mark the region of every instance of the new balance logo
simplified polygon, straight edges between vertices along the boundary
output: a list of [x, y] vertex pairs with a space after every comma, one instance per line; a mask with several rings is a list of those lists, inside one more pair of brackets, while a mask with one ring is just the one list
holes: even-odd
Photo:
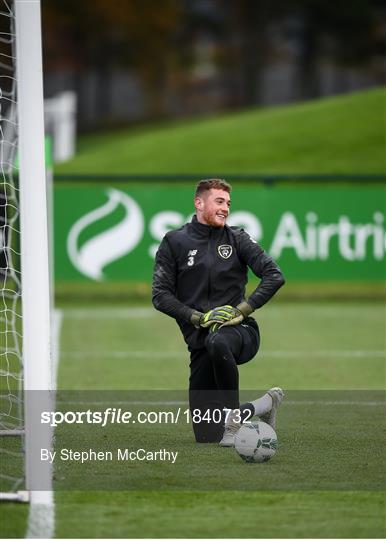
[[188, 260], [187, 265], [189, 266], [193, 266], [195, 261], [194, 260], [195, 255], [196, 255], [198, 250], [190, 250], [188, 253]]

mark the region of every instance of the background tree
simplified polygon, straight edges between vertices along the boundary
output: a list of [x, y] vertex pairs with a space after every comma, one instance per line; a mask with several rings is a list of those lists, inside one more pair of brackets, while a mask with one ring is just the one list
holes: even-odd
[[44, 55], [46, 68], [73, 68], [76, 79], [86, 68], [92, 67], [98, 75], [98, 89], [101, 101], [108, 107], [110, 71], [115, 68], [132, 69], [139, 74], [144, 85], [148, 102], [149, 115], [153, 117], [160, 114], [163, 91], [167, 77], [167, 68], [175, 52], [174, 37], [181, 13], [178, 0], [163, 0], [162, 4], [154, 0], [116, 0], [108, 3], [104, 0], [65, 0], [43, 0], [42, 7], [44, 26]]

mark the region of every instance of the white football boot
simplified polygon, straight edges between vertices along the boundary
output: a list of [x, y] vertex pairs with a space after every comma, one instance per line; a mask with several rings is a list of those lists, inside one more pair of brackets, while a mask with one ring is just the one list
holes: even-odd
[[277, 415], [278, 409], [284, 398], [284, 393], [282, 389], [278, 387], [274, 387], [267, 391], [267, 394], [271, 396], [272, 400], [272, 407], [270, 411], [260, 416], [260, 420], [268, 424], [276, 431]]
[[240, 411], [238, 409], [229, 413], [224, 427], [224, 432], [223, 437], [219, 443], [220, 446], [225, 447], [234, 447], [234, 440], [235, 436], [241, 425], [239, 420], [238, 422], [235, 418], [240, 415]]

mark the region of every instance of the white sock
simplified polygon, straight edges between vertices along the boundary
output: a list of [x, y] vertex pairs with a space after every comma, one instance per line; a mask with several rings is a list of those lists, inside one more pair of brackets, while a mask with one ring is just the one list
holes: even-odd
[[255, 400], [250, 402], [254, 407], [256, 416], [260, 416], [265, 414], [269, 412], [271, 410], [273, 402], [271, 396], [267, 393], [261, 397]]

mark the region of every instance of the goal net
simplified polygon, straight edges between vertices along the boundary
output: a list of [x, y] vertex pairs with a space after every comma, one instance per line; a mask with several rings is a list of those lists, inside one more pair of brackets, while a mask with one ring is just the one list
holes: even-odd
[[[44, 121], [41, 49], [40, 0], [0, 0], [0, 485], [1, 499], [36, 502], [39, 507], [51, 504], [51, 469], [40, 470], [36, 457], [36, 431], [33, 427], [36, 400], [44, 407], [51, 407], [50, 336], [50, 279], [48, 258], [47, 201], [44, 150]], [[51, 446], [51, 433], [46, 432], [41, 444]]]
[[16, 50], [15, 17], [12, 4], [6, 0], [0, 0], [0, 42], [1, 46], [0, 59], [0, 79], [1, 83], [0, 104], [0, 164], [1, 168], [0, 187], [0, 285], [1, 289], [0, 320], [0, 385], [1, 391], [0, 414], [0, 458], [1, 462], [0, 475], [0, 492], [15, 492], [24, 486], [23, 447], [24, 424], [23, 417], [23, 372], [22, 349], [20, 248], [20, 197], [17, 164], [18, 134], [17, 125], [16, 78]]

